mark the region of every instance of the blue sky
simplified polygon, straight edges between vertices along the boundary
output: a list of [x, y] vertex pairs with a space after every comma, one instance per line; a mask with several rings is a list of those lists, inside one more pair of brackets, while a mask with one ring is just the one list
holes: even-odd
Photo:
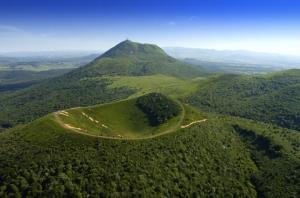
[[289, 0], [186, 0], [179, 1], [173, 0], [122, 0], [115, 1], [91, 0], [13, 0], [0, 0], [0, 52], [11, 51], [37, 51], [70, 50], [105, 50], [126, 38], [143, 43], [153, 43], [163, 46], [177, 46], [199, 48], [230, 49], [240, 49], [300, 55], [300, 2]]

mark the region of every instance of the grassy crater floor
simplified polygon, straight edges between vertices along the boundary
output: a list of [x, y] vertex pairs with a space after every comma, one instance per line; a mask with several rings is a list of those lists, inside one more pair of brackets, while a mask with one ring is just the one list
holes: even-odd
[[[135, 105], [137, 99], [130, 99], [118, 102], [81, 108], [81, 107], [56, 112], [52, 114], [57, 122], [63, 127], [74, 132], [97, 137], [130, 139], [149, 138], [172, 132], [177, 130], [192, 121], [199, 120], [201, 116], [196, 116], [193, 114], [191, 109], [186, 106], [181, 105], [182, 111], [176, 116], [161, 125], [153, 126], [149, 123], [148, 116]], [[186, 115], [187, 107], [190, 117]]]

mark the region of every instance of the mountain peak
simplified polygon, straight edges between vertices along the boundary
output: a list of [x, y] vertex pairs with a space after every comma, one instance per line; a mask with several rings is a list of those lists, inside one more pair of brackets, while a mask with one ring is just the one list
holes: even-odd
[[113, 58], [119, 56], [127, 56], [146, 55], [154, 55], [167, 56], [167, 55], [161, 48], [156, 45], [150, 44], [144, 44], [136, 42], [126, 39], [115, 46], [103, 54], [101, 57], [109, 57]]
[[143, 44], [135, 42], [129, 40], [125, 40], [112, 48], [97, 58], [86, 66], [74, 71], [75, 76], [90, 77], [110, 75], [135, 76], [161, 74], [179, 77], [195, 77], [200, 75], [202, 71], [186, 64], [167, 55], [161, 48], [156, 45], [150, 44]]

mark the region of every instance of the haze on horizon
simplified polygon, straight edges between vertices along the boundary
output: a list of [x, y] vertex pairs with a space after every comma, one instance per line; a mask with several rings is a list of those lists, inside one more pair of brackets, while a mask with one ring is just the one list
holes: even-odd
[[34, 0], [23, 1], [19, 0], [1, 0], [0, 5], [0, 52], [25, 51], [65, 51], [69, 50], [92, 51], [104, 51], [121, 41], [127, 39], [144, 43], [153, 43], [163, 47], [170, 46], [193, 48], [199, 48], [239, 50], [245, 50], [295, 55], [300, 56], [300, 28], [299, 24], [300, 16], [300, 2], [293, 0], [215, 0], [205, 1], [189, 0], [185, 1], [167, 0], [162, 2], [158, 0], [147, 1], [131, 0], [116, 0], [112, 1], [94, 0], [87, 1], [49, 0], [42, 1]]

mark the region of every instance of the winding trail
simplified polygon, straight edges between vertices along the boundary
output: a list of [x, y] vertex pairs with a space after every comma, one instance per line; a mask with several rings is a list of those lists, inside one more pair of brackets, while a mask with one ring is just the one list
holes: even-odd
[[187, 128], [195, 124], [207, 121], [207, 119], [204, 119], [200, 120], [194, 121], [186, 125], [182, 125], [181, 128], [184, 129], [182, 128]]
[[58, 111], [53, 113], [56, 120], [63, 128], [67, 129], [76, 133], [77, 133], [93, 137], [106, 139], [123, 140], [137, 140], [150, 139], [154, 138], [167, 134], [177, 131], [179, 129], [181, 129], [189, 127], [197, 123], [204, 122], [208, 119], [199, 120], [192, 122], [187, 125], [181, 125], [183, 121], [186, 114], [186, 112], [184, 106], [180, 103], [179, 103], [182, 109], [181, 117], [177, 123], [168, 129], [160, 133], [143, 137], [125, 138], [127, 137], [113, 137], [97, 135], [89, 134], [86, 129], [79, 128], [72, 126], [69, 124], [64, 123], [59, 116], [59, 115], [63, 115], [60, 113], [63, 111]]

